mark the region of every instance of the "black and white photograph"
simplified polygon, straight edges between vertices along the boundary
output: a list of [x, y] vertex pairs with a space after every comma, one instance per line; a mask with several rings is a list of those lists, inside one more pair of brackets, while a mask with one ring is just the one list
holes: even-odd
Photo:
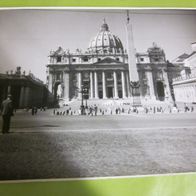
[[174, 9], [73, 9], [0, 9], [0, 16], [0, 160], [0, 180], [51, 179], [129, 176], [183, 173], [196, 171], [196, 29], [196, 10]]

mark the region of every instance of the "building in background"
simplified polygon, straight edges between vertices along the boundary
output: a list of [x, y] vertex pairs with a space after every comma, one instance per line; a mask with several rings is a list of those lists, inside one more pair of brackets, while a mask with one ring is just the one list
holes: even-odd
[[196, 103], [196, 42], [195, 42], [191, 44], [192, 48], [192, 53], [188, 55], [189, 54], [184, 54], [177, 58], [173, 63], [174, 64], [179, 64], [183, 66], [180, 76], [177, 77], [173, 79], [173, 86], [175, 97], [176, 102], [192, 103]]
[[[130, 86], [130, 74], [128, 56], [127, 51], [122, 44], [121, 40], [110, 32], [108, 24], [104, 20], [100, 30], [96, 36], [91, 40], [88, 49], [84, 52], [78, 49], [73, 53], [60, 47], [56, 50], [50, 52], [49, 58], [49, 62], [47, 65], [47, 84], [49, 91], [53, 94], [55, 98], [59, 100], [63, 103], [73, 100], [80, 100], [82, 95], [81, 91], [84, 86], [86, 86], [88, 90], [89, 100], [119, 100], [124, 101], [132, 99], [132, 94]], [[136, 68], [139, 79], [141, 101], [145, 103], [162, 101], [168, 103], [172, 101], [171, 91], [168, 76], [168, 63], [166, 59], [164, 51], [153, 42], [153, 46], [149, 48], [146, 53], [135, 53], [136, 64]]]
[[180, 77], [181, 73], [181, 72], [184, 68], [184, 65], [180, 63], [172, 63], [168, 61], [167, 62], [167, 69], [169, 84], [171, 92], [171, 95], [174, 102], [175, 100], [174, 90], [173, 85], [173, 79], [179, 77]]
[[11, 71], [6, 73], [7, 74], [0, 74], [0, 102], [1, 102], [6, 98], [8, 94], [12, 95], [13, 104], [15, 109], [22, 108], [31, 108], [32, 106], [39, 107], [47, 106], [51, 102], [50, 98], [52, 98], [48, 90], [42, 81], [36, 78], [32, 73], [26, 74], [25, 72], [21, 73], [21, 67], [17, 67], [16, 71], [15, 72]]

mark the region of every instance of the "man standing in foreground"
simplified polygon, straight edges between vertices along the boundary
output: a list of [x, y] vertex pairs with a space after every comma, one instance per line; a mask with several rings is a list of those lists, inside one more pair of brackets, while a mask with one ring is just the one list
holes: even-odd
[[9, 133], [10, 125], [10, 120], [12, 115], [13, 117], [13, 107], [11, 99], [11, 95], [9, 94], [6, 100], [3, 101], [1, 107], [1, 112], [3, 121], [2, 124], [2, 131], [3, 135], [5, 133]]

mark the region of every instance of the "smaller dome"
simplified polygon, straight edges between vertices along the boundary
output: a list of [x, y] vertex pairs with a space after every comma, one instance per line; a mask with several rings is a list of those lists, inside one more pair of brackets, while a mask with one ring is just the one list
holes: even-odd
[[121, 41], [118, 37], [114, 35], [109, 31], [109, 27], [107, 23], [105, 22], [105, 18], [104, 21], [99, 32], [91, 41], [89, 45], [88, 51], [95, 53], [124, 53], [124, 51], [123, 46]]

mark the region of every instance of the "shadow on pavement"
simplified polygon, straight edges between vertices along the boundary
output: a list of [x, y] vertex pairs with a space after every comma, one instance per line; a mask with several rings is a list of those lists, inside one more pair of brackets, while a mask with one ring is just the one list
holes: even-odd
[[[25, 180], [42, 179], [71, 178], [78, 178], [85, 175], [85, 170], [73, 160], [80, 158], [78, 157], [73, 157], [72, 152], [77, 147], [72, 140], [71, 145], [67, 145], [66, 142], [70, 138], [66, 138], [60, 134], [53, 133], [49, 135], [46, 133], [38, 133], [40, 134], [32, 133], [14, 133], [12, 132], [8, 134], [0, 135], [0, 181], [8, 180]], [[69, 192], [73, 195], [88, 195], [99, 196], [100, 194], [98, 190], [95, 191], [92, 186], [88, 186], [88, 183], [83, 183], [79, 181], [74, 184], [69, 188], [66, 184], [70, 183], [69, 181], [65, 182], [62, 181], [58, 184], [64, 183], [67, 187], [66, 189], [64, 188], [61, 193], [63, 192]], [[36, 189], [31, 191], [36, 193]], [[74, 187], [78, 187], [76, 191]], [[58, 181], [53, 183], [53, 184], [58, 183]], [[48, 186], [47, 189], [51, 189]], [[44, 191], [49, 192], [46, 190], [42, 190]], [[41, 190], [37, 190], [38, 192]]]

